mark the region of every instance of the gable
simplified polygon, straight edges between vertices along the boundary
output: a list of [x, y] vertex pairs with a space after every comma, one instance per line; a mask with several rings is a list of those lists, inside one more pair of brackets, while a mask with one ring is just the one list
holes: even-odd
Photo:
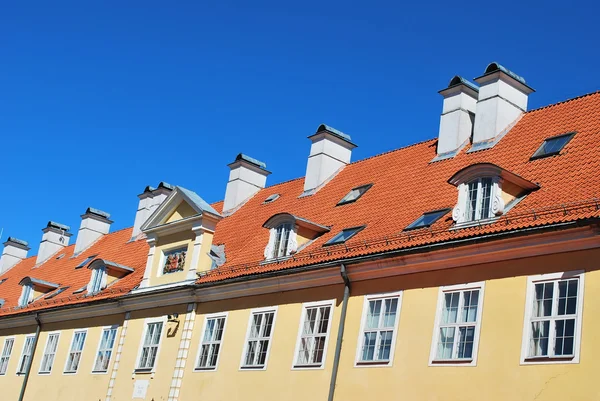
[[166, 223], [169, 223], [180, 220], [197, 215], [198, 214], [191, 205], [184, 200], [183, 199], [180, 203], [170, 215], [166, 220]]

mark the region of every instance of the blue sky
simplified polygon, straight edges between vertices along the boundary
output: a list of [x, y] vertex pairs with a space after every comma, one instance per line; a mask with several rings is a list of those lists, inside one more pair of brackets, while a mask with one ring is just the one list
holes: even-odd
[[469, 79], [481, 75], [489, 61], [498, 61], [520, 75], [538, 91], [530, 96], [530, 109], [599, 90], [598, 7], [594, 2], [530, 2], [526, 4], [501, 2], [370, 2], [192, 1], [145, 1], [12, 2], [3, 4], [0, 19], [0, 140], [2, 179], [0, 226], [4, 231], [2, 242], [10, 235], [30, 241], [34, 255], [48, 219], [70, 225], [76, 233], [85, 207], [92, 206], [112, 213], [114, 230], [132, 225], [139, 195], [146, 185], [155, 185], [162, 180], [192, 189], [209, 202], [223, 199], [229, 164], [240, 151], [264, 161], [272, 172], [268, 185], [304, 175], [310, 143], [307, 138], [322, 121], [349, 134], [359, 146], [353, 153], [354, 161], [437, 136], [442, 100], [438, 93], [456, 73]]

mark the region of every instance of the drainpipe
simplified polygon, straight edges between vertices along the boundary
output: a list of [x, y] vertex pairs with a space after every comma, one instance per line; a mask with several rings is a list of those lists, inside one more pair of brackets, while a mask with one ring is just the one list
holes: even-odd
[[36, 313], [35, 318], [37, 325], [36, 331], [32, 348], [31, 356], [26, 370], [21, 389], [18, 401], [23, 401], [24, 396], [26, 387], [30, 373], [37, 346], [42, 325], [39, 318], [39, 314]]
[[328, 401], [333, 401], [336, 383], [342, 344], [347, 309], [347, 305], [350, 293], [350, 280], [347, 274], [346, 266], [341, 263], [340, 273], [345, 285], [340, 320], [338, 330], [335, 353], [329, 390]]

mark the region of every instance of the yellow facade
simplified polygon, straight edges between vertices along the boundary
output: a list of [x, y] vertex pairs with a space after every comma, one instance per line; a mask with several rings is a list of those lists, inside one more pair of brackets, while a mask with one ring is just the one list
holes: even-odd
[[[593, 340], [598, 329], [595, 317], [600, 311], [600, 273], [596, 262], [600, 257], [600, 250], [588, 250], [504, 261], [451, 269], [402, 275], [352, 282], [335, 395], [335, 400], [394, 399], [447, 400], [507, 400], [526, 399], [549, 400], [590, 400], [597, 396], [595, 373], [600, 367], [600, 348]], [[136, 387], [145, 387], [145, 400], [167, 400], [174, 395], [180, 400], [206, 399], [210, 400], [327, 399], [341, 314], [343, 284], [337, 284], [215, 301], [159, 307], [131, 311], [127, 320], [124, 314], [44, 324], [35, 355], [24, 399], [29, 401], [82, 399], [119, 401], [132, 399]], [[576, 363], [536, 364], [522, 365], [520, 359], [526, 304], [527, 277], [541, 273], [569, 271], [585, 270], [580, 361]], [[429, 362], [440, 286], [480, 281], [485, 281], [485, 292], [480, 304], [482, 309], [481, 328], [476, 366], [430, 366]], [[365, 295], [402, 291], [394, 354], [391, 366], [355, 366]], [[324, 366], [316, 369], [293, 368], [303, 303], [334, 299], [334, 305]], [[240, 369], [251, 310], [267, 307], [278, 307], [265, 370], [244, 370]], [[206, 315], [227, 314], [226, 323], [216, 370], [195, 370]], [[24, 376], [15, 374], [26, 336], [35, 332], [34, 325], [0, 332], [0, 347], [8, 335], [16, 339], [6, 374], [0, 380], [4, 400], [17, 400]], [[140, 349], [148, 321], [163, 321], [163, 329], [155, 366], [150, 371], [139, 371]], [[92, 374], [102, 327], [112, 325], [119, 326], [108, 373]], [[65, 374], [64, 369], [73, 333], [76, 329], [87, 329], [87, 336], [80, 366], [77, 374]], [[51, 374], [40, 374], [39, 370], [48, 335], [52, 332], [61, 332], [53, 368]], [[119, 344], [124, 326], [126, 331], [121, 348]], [[119, 364], [114, 367], [118, 352]]]

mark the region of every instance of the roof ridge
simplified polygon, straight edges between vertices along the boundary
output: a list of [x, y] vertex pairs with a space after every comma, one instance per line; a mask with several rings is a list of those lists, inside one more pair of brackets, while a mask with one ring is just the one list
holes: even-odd
[[527, 114], [531, 113], [550, 108], [556, 106], [560, 105], [576, 100], [578, 100], [582, 98], [588, 97], [600, 94], [600, 90], [596, 90], [596, 91], [588, 93], [571, 98], [561, 101], [530, 110], [524, 113]]

